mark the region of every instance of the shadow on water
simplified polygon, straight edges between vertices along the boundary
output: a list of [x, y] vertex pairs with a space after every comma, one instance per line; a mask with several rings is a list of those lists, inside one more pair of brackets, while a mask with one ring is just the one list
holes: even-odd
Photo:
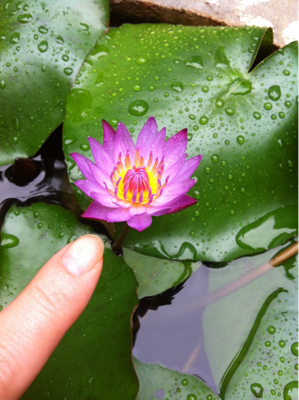
[[29, 158], [16, 158], [14, 163], [0, 168], [0, 226], [2, 226], [6, 213], [11, 206], [15, 204], [22, 207], [30, 205], [37, 202], [42, 202], [59, 205], [73, 213], [79, 219], [81, 223], [92, 226], [95, 232], [109, 236], [107, 230], [100, 222], [96, 221], [87, 220], [80, 217], [83, 212], [79, 205], [69, 182], [62, 146], [62, 124], [53, 131], [53, 132], [34, 156]]

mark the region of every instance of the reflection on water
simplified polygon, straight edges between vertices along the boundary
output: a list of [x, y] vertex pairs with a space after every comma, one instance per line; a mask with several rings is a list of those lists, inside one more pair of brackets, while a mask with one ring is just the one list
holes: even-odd
[[267, 262], [285, 245], [261, 254], [242, 258], [226, 264], [222, 263], [210, 263], [208, 267], [203, 264], [181, 287], [177, 288], [175, 293], [170, 290], [159, 296], [142, 300], [138, 309], [135, 314], [135, 329], [133, 355], [142, 362], [158, 364], [184, 373], [196, 375], [206, 382], [216, 393], [220, 393], [223, 378], [228, 375], [229, 367], [242, 348], [266, 299], [277, 290], [293, 294], [296, 287], [296, 271], [294, 257], [280, 267], [274, 268], [260, 277], [226, 296], [208, 305], [204, 308], [201, 301], [207, 294], [231, 283]]

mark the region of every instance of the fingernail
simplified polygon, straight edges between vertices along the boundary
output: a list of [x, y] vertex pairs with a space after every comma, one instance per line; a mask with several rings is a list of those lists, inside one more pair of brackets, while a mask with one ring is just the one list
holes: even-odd
[[102, 257], [103, 251], [103, 244], [100, 238], [94, 235], [87, 235], [89, 236], [84, 236], [74, 242], [73, 243], [62, 256], [61, 260], [66, 269], [71, 273], [75, 275], [82, 275], [90, 271], [93, 267], [96, 262]]

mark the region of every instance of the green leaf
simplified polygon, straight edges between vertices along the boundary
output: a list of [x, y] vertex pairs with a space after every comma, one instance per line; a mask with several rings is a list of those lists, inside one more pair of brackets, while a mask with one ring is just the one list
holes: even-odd
[[183, 282], [203, 264], [200, 262], [180, 261], [182, 262], [159, 259], [153, 257], [145, 256], [125, 248], [124, 249], [123, 254], [125, 262], [132, 268], [134, 272], [139, 285], [137, 292], [139, 299], [148, 296], [153, 296], [162, 293], [168, 289]]
[[[280, 386], [289, 383], [289, 377], [285, 374], [287, 361], [286, 354], [297, 336], [296, 329], [297, 323], [294, 322], [297, 297], [297, 280], [296, 257], [292, 257], [280, 266], [274, 268], [260, 277], [217, 301], [208, 305], [204, 311], [203, 324], [205, 339], [205, 350], [208, 357], [215, 382], [219, 389], [221, 398], [232, 399], [253, 399], [250, 387], [255, 382], [262, 383], [266, 394], [270, 396], [274, 379], [278, 378]], [[235, 260], [227, 266], [218, 270], [211, 270], [209, 277], [209, 292], [213, 292], [221, 287], [230, 283], [267, 262], [283, 248], [288, 247], [290, 243], [262, 254]], [[287, 348], [283, 349], [279, 345], [279, 340], [286, 340]], [[275, 326], [276, 334], [267, 332], [269, 326]], [[277, 370], [284, 369], [283, 377], [277, 376]], [[284, 364], [280, 359], [283, 355], [286, 359]], [[294, 368], [295, 362], [287, 367]], [[258, 375], [262, 376], [261, 380], [256, 380]], [[269, 345], [265, 344], [268, 340], [272, 343]], [[288, 336], [290, 331], [293, 336]], [[238, 388], [235, 392], [236, 384]], [[262, 362], [261, 366], [257, 363]]]
[[1, 19], [0, 24], [0, 136], [0, 165], [12, 163], [16, 157], [26, 157], [34, 155], [52, 131], [63, 121], [65, 109], [65, 99], [74, 81], [82, 62], [95, 44], [97, 38], [103, 34], [108, 24], [109, 12], [109, 5], [108, 0], [87, 0], [83, 2], [68, 0], [54, 0], [18, 2], [10, 1], [1, 1], [0, 10]]
[[[130, 317], [134, 307], [138, 302], [136, 294], [136, 280], [131, 270], [120, 257], [116, 257], [110, 249], [108, 241], [105, 249], [103, 270], [97, 287], [86, 309], [64, 337], [37, 378], [21, 399], [62, 398], [76, 398], [93, 399], [98, 398], [115, 400], [115, 399], [134, 399], [138, 390], [138, 384], [131, 358], [131, 340]], [[1, 274], [0, 293], [0, 305], [6, 307], [30, 281], [37, 272], [50, 257], [68, 243], [84, 234], [93, 232], [91, 228], [78, 222], [73, 214], [58, 206], [38, 203], [28, 208], [11, 207], [7, 215], [2, 229], [0, 255]]]
[[297, 295], [290, 296], [287, 291], [280, 288], [267, 298], [260, 311], [242, 349], [235, 359], [233, 364], [228, 371], [224, 378], [221, 393], [223, 399], [236, 400], [244, 400], [250, 398], [253, 393], [256, 398], [278, 396], [283, 395], [285, 400], [290, 400], [298, 397], [298, 316]]
[[176, 371], [162, 367], [162, 366], [154, 364], [144, 364], [135, 358], [133, 360], [140, 383], [140, 389], [136, 400], [174, 399], [179, 400], [221, 400], [205, 383], [194, 376], [180, 373]]
[[[96, 48], [87, 59], [79, 80], [68, 97], [66, 119], [64, 129], [64, 147], [71, 183], [83, 177], [70, 156], [70, 152], [78, 152], [92, 159], [87, 137], [91, 136], [102, 141], [101, 119], [106, 119], [114, 128], [120, 120], [127, 126], [135, 140], [140, 130], [151, 114], [157, 119], [159, 129], [166, 127], [168, 138], [183, 128], [188, 128], [188, 157], [203, 154], [203, 160], [195, 172], [196, 184], [189, 194], [198, 200], [198, 204], [178, 213], [155, 218], [151, 227], [141, 233], [132, 229], [124, 245], [137, 252], [155, 257], [196, 260], [225, 261], [277, 246], [296, 234], [297, 228], [297, 103], [297, 43], [292, 43], [269, 57], [249, 73], [259, 48], [271, 33], [264, 28], [191, 27], [146, 24], [142, 25], [125, 25], [117, 29], [112, 29], [100, 39]], [[73, 188], [82, 207], [86, 208], [91, 201], [78, 189]]]

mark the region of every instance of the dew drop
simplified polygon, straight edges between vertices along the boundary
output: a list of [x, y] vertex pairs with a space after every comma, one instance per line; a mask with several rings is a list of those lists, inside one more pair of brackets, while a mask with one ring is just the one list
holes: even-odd
[[225, 110], [226, 114], [230, 116], [234, 115], [235, 111], [231, 108], [226, 108]]
[[251, 391], [256, 398], [262, 398], [263, 396], [263, 391], [264, 389], [262, 385], [258, 383], [253, 383], [252, 385], [251, 383], [250, 389], [251, 387]]
[[40, 26], [38, 29], [39, 32], [43, 34], [45, 34], [49, 31], [48, 30], [45, 26]]
[[267, 110], [271, 110], [273, 106], [272, 105], [271, 103], [267, 102], [264, 104], [264, 108]]
[[19, 242], [19, 240], [16, 236], [8, 234], [3, 232], [1, 235], [1, 241], [0, 246], [3, 248], [11, 248], [17, 246]]
[[269, 98], [274, 101], [278, 101], [280, 99], [281, 95], [281, 91], [280, 86], [276, 85], [274, 85], [269, 88], [268, 93]]
[[136, 59], [136, 63], [140, 65], [145, 64], [147, 61], [147, 59], [143, 57], [140, 57]]
[[207, 175], [208, 174], [211, 172], [211, 168], [209, 167], [205, 167], [204, 171]]
[[185, 61], [185, 65], [191, 67], [198, 69], [199, 68], [203, 68], [203, 61], [201, 56], [192, 56], [187, 60]]
[[183, 379], [181, 382], [183, 386], [187, 386], [188, 384], [188, 380], [187, 379]]
[[197, 396], [194, 394], [188, 394], [187, 399], [188, 400], [197, 400]]
[[287, 108], [293, 107], [292, 106], [292, 102], [291, 101], [287, 101], [284, 103]]
[[284, 400], [297, 400], [298, 398], [298, 381], [290, 381], [284, 388], [283, 395]]
[[179, 82], [176, 82], [171, 84], [171, 88], [175, 91], [179, 93], [183, 92], [184, 88], [183, 83]]
[[6, 84], [4, 80], [0, 80], [0, 89], [4, 89], [6, 86]]
[[244, 144], [245, 140], [245, 138], [241, 135], [237, 137], [237, 141], [240, 145]]
[[196, 199], [200, 199], [201, 195], [201, 194], [198, 190], [194, 190], [193, 193], [193, 197]]
[[280, 340], [279, 342], [279, 346], [282, 348], [284, 348], [286, 344], [284, 340]]
[[136, 92], [141, 90], [141, 86], [139, 85], [134, 85], [133, 88], [134, 92], [135, 90]]
[[219, 161], [219, 156], [216, 154], [215, 154], [211, 156], [211, 159], [214, 164], [217, 164]]
[[205, 116], [203, 116], [199, 119], [199, 123], [202, 125], [206, 125], [208, 122], [208, 118]]
[[64, 74], [68, 76], [72, 74], [73, 73], [73, 69], [68, 67], [66, 68], [64, 68]]
[[259, 120], [261, 118], [261, 114], [259, 112], [255, 111], [254, 113], [253, 111], [253, 115], [255, 119]]
[[221, 99], [217, 99], [215, 105], [216, 103], [216, 107], [218, 108], [222, 108], [224, 105], [224, 101]]
[[43, 41], [39, 43], [37, 47], [38, 47], [39, 51], [42, 53], [46, 52], [48, 49], [48, 43], [47, 41]]
[[283, 73], [285, 76], [289, 76], [290, 75], [290, 71], [286, 70], [284, 70]]
[[63, 44], [64, 42], [64, 40], [60, 35], [56, 37], [55, 40], [58, 44]]
[[25, 23], [29, 23], [33, 18], [31, 14], [23, 14], [19, 16], [18, 15], [17, 19], [19, 22], [25, 24]]
[[267, 330], [269, 334], [273, 334], [277, 331], [276, 330], [274, 326], [269, 326], [267, 329]]
[[19, 118], [15, 116], [14, 118], [13, 116], [13, 126], [15, 129], [16, 130], [20, 130], [21, 128], [21, 126]]
[[11, 36], [10, 39], [10, 43], [15, 44], [17, 44], [19, 42], [20, 38], [20, 34], [18, 32], [14, 32]]
[[81, 144], [80, 146], [81, 150], [86, 151], [88, 151], [90, 149], [90, 145], [88, 144]]
[[207, 86], [203, 86], [202, 89], [203, 92], [205, 93], [209, 92], [209, 88]]
[[298, 354], [298, 342], [294, 343], [293, 343], [291, 347], [292, 354], [296, 356], [297, 358]]
[[129, 111], [132, 115], [137, 116], [143, 116], [148, 110], [148, 103], [143, 100], [134, 100], [129, 106]]

